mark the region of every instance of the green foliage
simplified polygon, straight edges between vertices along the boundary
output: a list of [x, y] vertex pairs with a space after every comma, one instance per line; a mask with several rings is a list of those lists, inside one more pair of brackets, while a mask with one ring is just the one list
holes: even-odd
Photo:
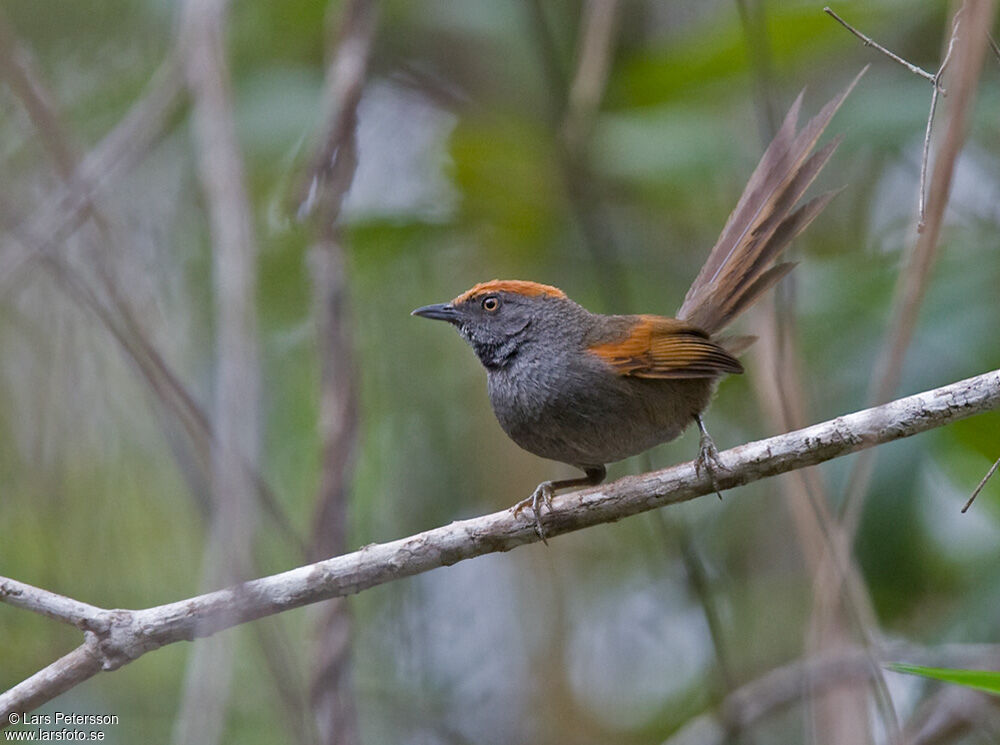
[[886, 667], [897, 672], [955, 684], [977, 689], [1000, 696], [1000, 671], [953, 669], [928, 667], [902, 663], [891, 663]]

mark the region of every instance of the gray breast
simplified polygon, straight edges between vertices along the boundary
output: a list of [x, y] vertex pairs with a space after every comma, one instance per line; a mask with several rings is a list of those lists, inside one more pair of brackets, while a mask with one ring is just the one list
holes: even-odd
[[650, 380], [610, 374], [603, 361], [591, 356], [575, 356], [572, 364], [566, 364], [564, 355], [553, 354], [544, 362], [525, 357], [489, 374], [489, 394], [494, 411], [503, 429], [519, 446], [539, 456], [580, 466], [596, 466], [624, 459], [678, 436], [693, 420], [693, 415], [706, 407], [714, 385], [711, 380]]

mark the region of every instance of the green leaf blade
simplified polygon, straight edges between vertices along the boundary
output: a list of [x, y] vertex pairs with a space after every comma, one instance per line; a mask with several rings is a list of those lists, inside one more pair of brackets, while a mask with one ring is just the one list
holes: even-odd
[[936, 668], [900, 663], [890, 663], [887, 667], [893, 671], [943, 681], [981, 690], [996, 695], [1000, 695], [1000, 671]]

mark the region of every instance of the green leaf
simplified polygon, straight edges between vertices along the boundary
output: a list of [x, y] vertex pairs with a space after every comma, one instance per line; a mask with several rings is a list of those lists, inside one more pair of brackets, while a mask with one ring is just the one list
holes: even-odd
[[936, 668], [900, 663], [891, 663], [887, 666], [894, 671], [906, 674], [910, 674], [957, 684], [985, 691], [1000, 696], [1000, 671]]

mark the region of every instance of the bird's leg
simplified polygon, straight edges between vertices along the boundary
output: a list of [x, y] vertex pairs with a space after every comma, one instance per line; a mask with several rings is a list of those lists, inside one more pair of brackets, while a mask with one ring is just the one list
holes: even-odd
[[529, 497], [516, 503], [511, 509], [515, 516], [519, 515], [524, 509], [530, 508], [534, 516], [536, 531], [543, 542], [547, 544], [546, 535], [541, 518], [541, 506], [546, 506], [551, 512], [552, 506], [552, 498], [557, 490], [583, 486], [594, 486], [599, 484], [606, 478], [606, 467], [602, 466], [583, 468], [587, 476], [574, 479], [541, 482]]
[[699, 455], [695, 462], [696, 473], [700, 475], [703, 471], [709, 475], [712, 486], [721, 501], [722, 497], [717, 481], [716, 472], [727, 470], [719, 458], [718, 451], [704, 424], [703, 419], [699, 413], [694, 416], [700, 432]]

